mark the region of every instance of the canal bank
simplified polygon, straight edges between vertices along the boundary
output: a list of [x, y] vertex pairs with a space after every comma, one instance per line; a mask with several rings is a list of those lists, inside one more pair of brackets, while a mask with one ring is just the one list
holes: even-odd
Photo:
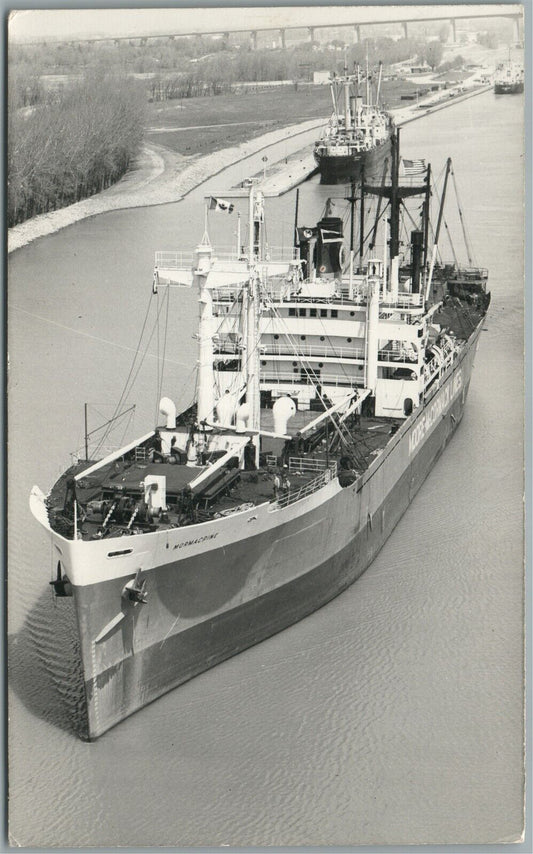
[[36, 239], [56, 232], [83, 219], [114, 210], [164, 204], [179, 201], [198, 185], [235, 163], [280, 142], [286, 141], [286, 152], [293, 151], [300, 146], [302, 135], [321, 126], [325, 121], [313, 119], [309, 121], [280, 129], [232, 147], [217, 151], [203, 157], [186, 157], [154, 144], [144, 146], [135, 167], [113, 186], [94, 196], [62, 209], [39, 215], [8, 230], [8, 253], [27, 245]]
[[[38, 239], [56, 232], [83, 219], [114, 210], [165, 204], [178, 201], [198, 185], [233, 164], [285, 140], [285, 154], [265, 172], [260, 187], [267, 196], [281, 195], [306, 180], [316, 169], [311, 155], [301, 149], [301, 136], [322, 127], [326, 120], [312, 120], [277, 130], [232, 147], [217, 151], [203, 157], [187, 157], [154, 144], [144, 146], [135, 167], [113, 186], [94, 196], [62, 209], [39, 215], [8, 230], [8, 254]], [[446, 108], [488, 90], [486, 86], [448, 99], [444, 102], [421, 109], [418, 104], [392, 111], [398, 126], [414, 121], [434, 111]]]

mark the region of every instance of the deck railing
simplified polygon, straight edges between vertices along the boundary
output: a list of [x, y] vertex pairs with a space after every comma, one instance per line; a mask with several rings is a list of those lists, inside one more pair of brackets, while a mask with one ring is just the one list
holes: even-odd
[[[453, 363], [456, 355], [454, 350], [451, 350], [442, 361], [434, 356], [429, 362], [425, 364], [423, 369], [424, 387], [424, 394], [433, 394], [436, 389], [440, 386], [440, 378], [448, 369]], [[435, 378], [438, 378], [434, 388], [430, 389], [429, 386], [433, 384]]]
[[313, 385], [340, 387], [350, 389], [355, 388], [359, 385], [363, 385], [363, 372], [357, 375], [340, 374], [333, 374], [327, 373], [320, 369], [316, 370], [310, 369], [301, 373], [297, 368], [298, 373], [282, 372], [271, 373], [262, 371], [261, 376], [261, 381], [270, 384], [270, 383], [290, 386]]
[[[327, 358], [336, 359], [348, 359], [358, 361], [365, 361], [365, 352], [363, 348], [353, 347], [334, 347], [327, 345], [302, 344], [298, 342], [296, 354], [290, 345], [271, 344], [261, 343], [260, 348], [261, 356], [286, 356], [293, 359], [299, 360], [303, 357]], [[417, 362], [416, 351], [380, 349], [378, 353], [378, 362], [412, 365]], [[215, 342], [215, 355], [239, 355], [243, 348], [242, 343], [225, 340], [219, 337]]]
[[283, 494], [271, 501], [271, 510], [276, 510], [290, 505], [302, 499], [311, 495], [323, 486], [331, 481], [337, 475], [337, 462], [331, 462], [317, 477], [308, 482], [298, 489], [294, 489], [290, 488]]
[[289, 473], [306, 473], [323, 472], [332, 465], [336, 465], [336, 463], [331, 463], [323, 459], [303, 457], [289, 457]]
[[[190, 251], [156, 251], [155, 256], [155, 266], [160, 269], [169, 269], [174, 270], [191, 269], [194, 262], [194, 253]], [[264, 257], [258, 262], [259, 268], [268, 266], [269, 262], [276, 263], [288, 263], [297, 257], [298, 250], [291, 246], [285, 247], [267, 247]], [[247, 253], [238, 251], [235, 247], [224, 247], [219, 251], [213, 247], [212, 261], [216, 263], [242, 266], [247, 260]]]
[[190, 270], [192, 267], [194, 257], [192, 252], [161, 252], [157, 251], [155, 257], [155, 265], [158, 269], [179, 270], [185, 269]]

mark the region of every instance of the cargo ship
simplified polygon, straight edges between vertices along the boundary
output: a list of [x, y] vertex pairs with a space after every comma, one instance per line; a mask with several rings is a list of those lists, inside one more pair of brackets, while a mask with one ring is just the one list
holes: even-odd
[[[393, 136], [390, 181], [362, 184], [360, 199], [350, 198], [351, 236], [375, 199], [374, 239], [344, 242], [343, 219], [328, 211], [310, 228], [295, 221], [295, 238], [289, 250], [266, 245], [264, 197], [252, 182], [247, 192], [248, 237], [225, 250], [212, 247], [208, 214], [205, 232], [194, 253], [163, 252], [156, 255], [152, 290], [167, 297], [193, 287], [199, 296], [197, 390], [191, 406], [162, 396], [159, 422], [146, 433], [96, 461], [89, 451], [66, 470], [46, 495], [35, 485], [30, 494], [31, 511], [51, 537], [52, 563], [51, 587], [61, 607], [75, 607], [87, 710], [87, 729], [80, 735], [90, 741], [167, 691], [307, 616], [342, 592], [364, 572], [393, 530], [462, 420], [478, 340], [490, 300], [486, 271], [469, 260], [466, 266], [442, 262], [438, 247], [448, 184], [456, 179], [449, 159], [441, 188], [432, 188], [431, 167], [400, 181], [399, 140]], [[228, 213], [233, 204], [211, 197], [205, 207]], [[400, 238], [404, 214], [411, 230], [406, 244]], [[432, 232], [430, 226], [432, 208], [438, 216]]]
[[521, 65], [512, 62], [510, 57], [507, 63], [499, 65], [494, 78], [494, 90], [495, 94], [519, 94], [524, 92], [524, 70]]
[[[368, 67], [363, 81], [359, 65], [354, 74], [349, 74], [345, 66], [343, 75], [332, 77], [330, 83], [333, 106], [333, 112], [321, 138], [314, 144], [314, 157], [320, 173], [321, 184], [333, 184], [358, 182], [364, 172], [367, 178], [379, 176], [390, 153], [390, 138], [393, 131], [392, 117], [379, 106], [382, 72], [382, 64], [380, 63], [374, 100]], [[365, 83], [366, 99], [360, 93]]]

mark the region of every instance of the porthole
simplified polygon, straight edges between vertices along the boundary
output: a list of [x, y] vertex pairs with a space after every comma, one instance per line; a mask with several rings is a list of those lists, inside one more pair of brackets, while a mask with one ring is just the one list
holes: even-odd
[[320, 336], [320, 341], [323, 341], [321, 342], [325, 341], [325, 337], [324, 336]]
[[304, 341], [305, 339], [306, 341], [306, 337], [307, 336], [304, 335], [300, 336], [300, 340]]
[[352, 343], [352, 338], [347, 338], [347, 343]]
[[275, 334], [274, 337], [275, 340], [278, 340], [279, 339], [279, 335], [277, 334]]

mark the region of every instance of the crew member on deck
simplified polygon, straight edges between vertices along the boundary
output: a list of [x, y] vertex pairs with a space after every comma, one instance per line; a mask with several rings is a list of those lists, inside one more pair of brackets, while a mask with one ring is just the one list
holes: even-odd
[[177, 440], [175, 435], [171, 438], [170, 451], [170, 458], [175, 460], [179, 465], [181, 462], [181, 454], [176, 445]]
[[162, 453], [162, 442], [159, 430], [156, 430], [152, 441], [152, 462], [164, 462], [164, 457]]

